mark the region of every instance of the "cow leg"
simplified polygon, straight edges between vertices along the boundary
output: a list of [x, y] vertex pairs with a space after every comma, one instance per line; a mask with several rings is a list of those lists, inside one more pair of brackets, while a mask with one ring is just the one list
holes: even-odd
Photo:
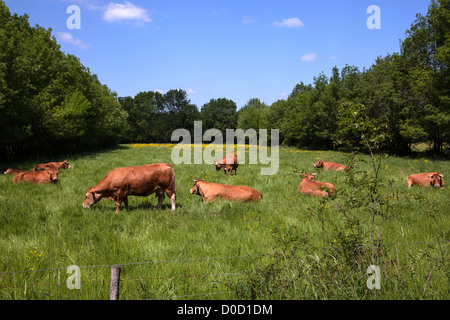
[[119, 198], [116, 202], [116, 208], [115, 212], [118, 213], [119, 213], [121, 202], [122, 204], [122, 200], [120, 199]]
[[120, 189], [115, 193], [116, 205], [116, 213], [118, 213], [120, 209], [120, 204], [121, 206], [122, 200], [125, 204], [126, 208], [128, 208], [128, 201], [126, 193]]
[[174, 211], [175, 211], [175, 194], [172, 194], [171, 198], [170, 196], [171, 206], [171, 210]]
[[[175, 211], [175, 207], [176, 195], [171, 189], [165, 189], [165, 192], [169, 198], [171, 202], [171, 210], [174, 211]], [[164, 197], [164, 194], [163, 195]]]
[[126, 195], [123, 199], [123, 201], [125, 205], [126, 209], [128, 209], [128, 198]]
[[163, 201], [164, 201], [165, 196], [164, 194], [160, 194], [159, 193], [158, 198], [157, 210], [159, 210], [161, 206]]
[[159, 210], [165, 197], [164, 190], [160, 189], [157, 189], [156, 192], [156, 196], [158, 199], [157, 210]]

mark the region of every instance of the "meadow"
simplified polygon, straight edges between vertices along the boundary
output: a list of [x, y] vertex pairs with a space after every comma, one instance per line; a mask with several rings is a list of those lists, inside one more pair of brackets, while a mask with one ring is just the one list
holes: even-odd
[[[36, 185], [28, 183], [13, 184], [11, 175], [0, 175], [0, 299], [90, 299], [97, 300], [109, 298], [110, 267], [121, 264], [120, 299], [423, 299], [450, 299], [449, 249], [450, 229], [450, 188], [406, 188], [405, 177], [413, 173], [437, 171], [448, 175], [449, 161], [419, 158], [382, 157], [378, 175], [379, 199], [374, 216], [372, 199], [373, 189], [369, 182], [375, 173], [369, 155], [356, 155], [353, 181], [348, 173], [325, 171], [312, 167], [317, 159], [343, 163], [349, 160], [349, 154], [335, 151], [312, 151], [280, 147], [280, 167], [276, 175], [260, 175], [261, 164], [240, 164], [235, 175], [227, 176], [210, 164], [175, 164], [177, 196], [176, 211], [172, 212], [167, 196], [160, 211], [155, 210], [156, 196], [129, 198], [129, 207], [116, 214], [114, 202], [104, 199], [89, 209], [82, 208], [82, 202], [88, 187], [94, 187], [112, 168], [170, 161], [173, 145], [146, 144], [136, 145], [129, 144], [98, 153], [71, 155], [66, 157], [72, 168], [60, 172], [58, 184]], [[248, 185], [262, 192], [264, 197], [259, 203], [218, 201], [204, 204], [199, 196], [189, 194], [193, 179], [202, 179], [206, 181], [237, 185]], [[297, 192], [301, 172], [318, 172], [317, 180], [334, 183], [338, 191], [336, 199], [322, 199], [303, 196]], [[367, 288], [367, 267], [372, 264], [379, 265], [381, 272], [381, 289]], [[16, 163], [0, 163], [0, 167], [29, 170], [38, 163], [65, 160], [40, 158]], [[81, 289], [69, 289], [67, 268], [72, 265], [80, 266]], [[372, 238], [376, 240], [377, 250], [373, 256]], [[237, 155], [240, 160], [249, 154], [245, 152]]]

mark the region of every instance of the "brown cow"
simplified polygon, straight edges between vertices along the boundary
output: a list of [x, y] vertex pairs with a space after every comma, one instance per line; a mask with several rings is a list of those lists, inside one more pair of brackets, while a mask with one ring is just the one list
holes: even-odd
[[27, 181], [33, 183], [39, 184], [48, 183], [56, 183], [58, 179], [58, 171], [50, 170], [46, 170], [48, 171], [26, 171], [19, 173], [14, 176], [13, 181], [16, 184], [22, 181]]
[[106, 176], [92, 188], [89, 188], [82, 204], [84, 208], [88, 208], [102, 199], [107, 198], [112, 201], [116, 201], [116, 213], [118, 213], [122, 200], [125, 204], [128, 209], [128, 196], [147, 196], [155, 192], [158, 199], [157, 209], [160, 209], [162, 203], [165, 197], [165, 192], [170, 199], [172, 212], [175, 210], [176, 190], [175, 173], [173, 167], [167, 163], [152, 164], [139, 166], [122, 167], [116, 168], [108, 172]]
[[330, 183], [322, 182], [315, 181], [316, 175], [315, 173], [301, 173], [302, 180], [298, 188], [298, 191], [303, 194], [312, 196], [323, 197], [332, 197], [336, 195], [336, 189], [334, 185]]
[[68, 160], [65, 160], [61, 162], [51, 162], [43, 164], [40, 164], [34, 167], [33, 170], [34, 171], [40, 171], [50, 169], [56, 170], [65, 169], [71, 168], [71, 167], [67, 161]]
[[221, 159], [216, 161], [212, 164], [216, 166], [216, 171], [221, 169], [222, 167], [224, 170], [225, 175], [228, 171], [229, 176], [234, 169], [236, 175], [236, 170], [238, 166], [238, 160], [236, 154], [233, 152], [231, 152]]
[[326, 170], [345, 171], [346, 167], [346, 166], [342, 164], [324, 161], [319, 159], [314, 165], [314, 167], [318, 168], [322, 168], [325, 170]]
[[16, 174], [24, 172], [28, 172], [24, 170], [19, 170], [11, 168], [9, 168], [7, 169], [2, 173], [7, 174]]
[[252, 201], [256, 202], [260, 201], [263, 197], [262, 193], [248, 186], [226, 185], [217, 183], [213, 183], [205, 182], [204, 179], [193, 180], [194, 184], [190, 192], [191, 194], [195, 194], [200, 195], [205, 203], [216, 200], [219, 198], [229, 201]]
[[409, 175], [406, 179], [406, 182], [409, 189], [413, 185], [417, 185], [427, 187], [431, 187], [429, 186], [444, 188], [444, 182], [443, 175], [438, 172], [434, 172], [430, 173], [421, 173]]

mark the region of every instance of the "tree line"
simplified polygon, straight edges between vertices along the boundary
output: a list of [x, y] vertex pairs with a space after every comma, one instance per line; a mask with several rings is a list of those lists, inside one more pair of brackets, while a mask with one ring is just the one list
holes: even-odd
[[[394, 154], [408, 154], [415, 143], [428, 142], [436, 153], [443, 152], [450, 139], [450, 70], [450, 0], [431, 0], [426, 16], [418, 14], [400, 44], [400, 51], [377, 58], [370, 68], [361, 70], [355, 66], [347, 65], [340, 70], [335, 66], [328, 76], [323, 72], [316, 76], [311, 84], [297, 83], [287, 98], [268, 105], [256, 98], [251, 99], [239, 111], [234, 101], [226, 98], [212, 99], [199, 108], [190, 102], [187, 92], [179, 88], [163, 93], [156, 91], [140, 92], [134, 96], [120, 97], [97, 79], [75, 56], [64, 54], [49, 30], [39, 27], [30, 27], [27, 16], [11, 15], [4, 3], [0, 0], [0, 153], [7, 154], [35, 151], [44, 152], [62, 148], [70, 152], [134, 142], [171, 142], [171, 134], [177, 127], [193, 131], [194, 121], [202, 121], [203, 131], [214, 127], [225, 133], [225, 129], [279, 129], [280, 144], [312, 149], [335, 149], [354, 141], [356, 148], [361, 130], [348, 130], [349, 123], [360, 124], [366, 122], [367, 137], [375, 134], [382, 139], [379, 146], [383, 151]], [[358, 121], [352, 121], [357, 114]]]
[[[450, 80], [450, 0], [431, 0], [426, 16], [419, 14], [401, 42], [399, 52], [377, 58], [370, 68], [361, 70], [357, 67], [348, 65], [341, 69], [334, 67], [329, 77], [323, 72], [314, 78], [312, 84], [299, 83], [295, 86], [287, 99], [277, 101], [269, 106], [257, 98], [251, 99], [238, 111], [234, 102], [226, 98], [212, 99], [199, 110], [189, 102], [186, 92], [182, 90], [172, 90], [163, 95], [157, 92], [143, 92], [133, 97], [118, 98], [129, 115], [128, 141], [149, 142], [168, 142], [175, 123], [184, 125], [184, 129], [193, 130], [193, 120], [203, 121], [203, 130], [214, 128], [221, 130], [239, 128], [244, 129], [279, 129], [280, 144], [313, 149], [334, 149], [351, 141], [360, 141], [356, 134], [343, 129], [352, 117], [348, 110], [357, 110], [359, 118], [371, 123], [367, 130], [378, 131], [384, 138], [379, 147], [387, 153], [408, 154], [413, 143], [428, 142], [436, 153], [440, 153], [450, 140], [450, 100], [449, 96]], [[176, 108], [171, 103], [178, 103]]]

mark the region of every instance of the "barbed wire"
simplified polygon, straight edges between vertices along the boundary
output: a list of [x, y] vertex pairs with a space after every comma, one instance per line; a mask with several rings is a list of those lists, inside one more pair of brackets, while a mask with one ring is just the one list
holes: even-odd
[[[216, 257], [207, 257], [201, 258], [183, 259], [155, 260], [136, 262], [108, 264], [95, 265], [79, 266], [80, 269], [87, 268], [99, 268], [106, 267], [110, 268], [117, 265], [124, 266], [129, 266], [147, 264], [169, 263], [180, 262], [187, 262], [204, 261], [213, 260], [228, 259], [247, 258], [270, 255], [274, 255], [281, 252], [274, 251], [276, 252], [250, 254], [234, 256]], [[312, 247], [305, 249], [297, 249], [294, 251], [301, 251], [306, 252], [326, 250], [339, 250], [348, 247], [352, 248], [357, 248], [361, 246], [366, 247], [366, 246], [371, 247], [373, 246], [371, 244], [349, 245], [343, 246], [341, 245], [334, 247], [325, 246], [321, 247]], [[67, 266], [63, 268], [51, 268], [35, 270], [12, 271], [10, 272], [0, 272], [0, 275], [9, 275], [25, 273], [56, 271], [67, 270]], [[403, 243], [396, 243], [386, 244], [382, 243], [381, 246], [392, 246], [399, 245], [403, 246], [410, 245], [435, 244], [447, 244], [450, 240], [443, 242], [439, 241], [435, 242], [425, 242]], [[377, 245], [373, 245], [376, 247], [379, 247]]]
[[[271, 253], [249, 254], [245, 255], [222, 257], [211, 257], [188, 259], [155, 260], [151, 261], [134, 262], [121, 264], [109, 264], [85, 266], [79, 268], [113, 267], [118, 265], [121, 266], [131, 266], [156, 263], [190, 262], [195, 261], [202, 261], [223, 259], [246, 258], [271, 255], [279, 254], [283, 252], [273, 252]], [[245, 270], [245, 271], [226, 273], [198, 274], [190, 274], [156, 277], [137, 277], [120, 279], [121, 282], [137, 280], [164, 280], [188, 278], [210, 277], [233, 276], [250, 274], [255, 271]], [[441, 250], [440, 258], [424, 257], [419, 258], [416, 260], [434, 260], [436, 265], [437, 260], [450, 260], [443, 257], [443, 253], [445, 252], [450, 240], [443, 242], [423, 242], [382, 244], [386, 246], [395, 245], [407, 246], [412, 245], [447, 244], [444, 249], [440, 248], [435, 248]], [[152, 298], [147, 300], [175, 299], [182, 298], [187, 298], [199, 296], [217, 295], [218, 294], [232, 293], [234, 291], [226, 291], [224, 292], [213, 292], [189, 295], [169, 296], [161, 298]], [[60, 286], [64, 283], [59, 281], [55, 283], [28, 284], [0, 287], [0, 289], [11, 289], [31, 287], [41, 287]], [[30, 272], [57, 271], [66, 270], [66, 268], [53, 268], [51, 269], [47, 269], [0, 273], [0, 275], [12, 275]], [[332, 249], [343, 249], [338, 247], [315, 247], [306, 249], [294, 250], [309, 252], [317, 250]], [[81, 282], [80, 284], [95, 284], [99, 283], [102, 284], [112, 282], [110, 280], [102, 278], [101, 280], [97, 280]], [[349, 245], [349, 247], [359, 247], [354, 245]], [[426, 275], [430, 278], [430, 274]]]

